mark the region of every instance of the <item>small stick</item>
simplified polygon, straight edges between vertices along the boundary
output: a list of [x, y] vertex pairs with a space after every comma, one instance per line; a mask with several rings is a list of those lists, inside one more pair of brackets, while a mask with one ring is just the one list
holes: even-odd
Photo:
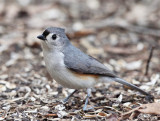
[[150, 50], [149, 56], [147, 62], [145, 71], [145, 75], [148, 75], [149, 65], [153, 54], [154, 48], [154, 46], [152, 46]]

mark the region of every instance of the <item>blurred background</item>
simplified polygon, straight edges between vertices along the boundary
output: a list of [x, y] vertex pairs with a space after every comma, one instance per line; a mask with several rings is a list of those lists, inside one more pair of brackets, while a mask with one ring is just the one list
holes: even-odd
[[[102, 62], [109, 68], [123, 78], [132, 83], [137, 85], [148, 92], [152, 93], [157, 97], [160, 93], [160, 74], [159, 76], [160, 68], [160, 0], [83, 0], [1, 0], [0, 3], [0, 93], [1, 107], [0, 111], [3, 112], [11, 108], [15, 108], [18, 104], [24, 105], [29, 103], [33, 104], [43, 102], [49, 104], [54, 102], [59, 98], [63, 98], [71, 91], [68, 89], [64, 89], [55, 82], [53, 82], [45, 68], [40, 42], [36, 37], [44, 31], [44, 29], [51, 26], [65, 28], [66, 33], [73, 44], [88, 54], [93, 56]], [[116, 85], [101, 84], [96, 85], [97, 93], [94, 93], [95, 97], [105, 95], [107, 98], [107, 93], [109, 93], [111, 97], [116, 97], [121, 93], [125, 92], [124, 88]], [[15, 99], [24, 97], [13, 105], [9, 103], [4, 106], [10, 106], [3, 109], [4, 102]], [[80, 92], [73, 101], [76, 101], [79, 96], [85, 97], [85, 92]], [[17, 112], [13, 110], [10, 113], [11, 116]], [[147, 61], [149, 61], [149, 67], [147, 70]], [[39, 112], [41, 115], [41, 106], [39, 107]], [[148, 59], [152, 52], [151, 60]], [[73, 107], [73, 103], [68, 105]], [[50, 97], [46, 97], [47, 93]], [[35, 109], [34, 105], [31, 109]], [[26, 107], [25, 110], [29, 110]], [[47, 99], [51, 102], [46, 101]]]

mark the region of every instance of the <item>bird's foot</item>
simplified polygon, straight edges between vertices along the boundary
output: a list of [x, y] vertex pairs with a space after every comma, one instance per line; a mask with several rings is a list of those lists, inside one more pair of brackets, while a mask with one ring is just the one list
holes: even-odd
[[71, 96], [73, 96], [74, 93], [78, 91], [76, 90], [75, 90], [70, 94], [62, 101], [60, 101], [64, 104], [66, 104]]

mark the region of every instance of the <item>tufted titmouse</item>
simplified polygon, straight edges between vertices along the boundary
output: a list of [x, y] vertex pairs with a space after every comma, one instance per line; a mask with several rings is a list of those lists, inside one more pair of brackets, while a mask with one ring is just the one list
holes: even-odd
[[45, 30], [41, 36], [40, 34], [37, 38], [42, 40], [44, 41], [41, 41], [45, 63], [48, 71], [52, 78], [60, 84], [65, 87], [75, 89], [64, 101], [66, 102], [69, 98], [71, 96], [78, 90], [76, 89], [82, 89], [86, 88], [87, 90], [87, 96], [85, 104], [82, 110], [86, 110], [87, 105], [89, 96], [90, 96], [91, 91], [91, 87], [92, 87], [97, 83], [102, 82], [115, 81], [128, 86], [140, 92], [145, 95], [150, 96], [152, 96], [136, 86], [118, 77], [105, 66], [91, 56], [87, 55], [77, 48], [71, 44], [65, 33], [65, 30], [61, 28], [54, 27], [50, 27]]

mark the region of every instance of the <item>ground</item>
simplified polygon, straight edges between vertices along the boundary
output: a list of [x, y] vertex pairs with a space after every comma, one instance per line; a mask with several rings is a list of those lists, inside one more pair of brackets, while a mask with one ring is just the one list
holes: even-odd
[[[158, 0], [100, 0], [66, 0], [68, 1], [61, 0], [49, 1], [51, 0], [42, 1], [36, 0], [25, 2], [20, 0], [14, 1], [7, 0], [5, 1], [0, 1], [0, 101], [0, 120], [110, 120], [118, 121], [116, 120], [153, 121], [160, 120], [160, 72], [160, 1]], [[100, 61], [119, 76], [127, 81], [136, 85], [147, 92], [153, 95], [155, 99], [151, 101], [145, 98], [145, 96], [136, 91], [132, 90], [125, 86], [115, 83], [96, 84], [92, 91], [92, 95], [90, 98], [88, 107], [95, 107], [95, 108], [86, 112], [82, 111], [86, 94], [86, 90], [79, 90], [66, 104], [62, 104], [61, 100], [74, 90], [70, 89], [64, 88], [54, 81], [47, 72], [43, 59], [42, 48], [41, 50], [40, 41], [36, 37], [44, 31], [48, 26], [53, 26], [65, 28], [66, 34], [74, 45], [86, 53], [94, 57]]]

